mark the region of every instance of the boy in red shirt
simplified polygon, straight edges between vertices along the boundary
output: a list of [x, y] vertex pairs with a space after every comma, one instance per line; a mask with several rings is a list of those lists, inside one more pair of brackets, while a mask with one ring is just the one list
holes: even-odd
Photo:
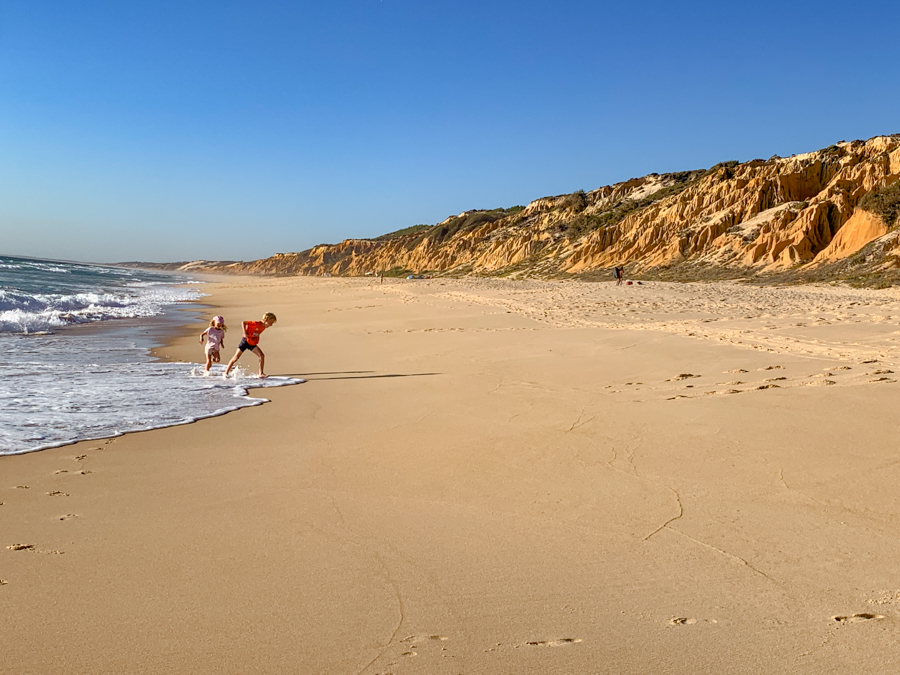
[[242, 322], [243, 337], [239, 345], [235, 354], [228, 364], [224, 375], [227, 376], [234, 365], [242, 355], [245, 350], [250, 350], [258, 356], [259, 360], [259, 378], [266, 378], [267, 376], [264, 371], [264, 366], [265, 356], [258, 344], [261, 333], [267, 328], [273, 326], [277, 319], [275, 315], [271, 313], [265, 313], [261, 322], [257, 321], [246, 321]]

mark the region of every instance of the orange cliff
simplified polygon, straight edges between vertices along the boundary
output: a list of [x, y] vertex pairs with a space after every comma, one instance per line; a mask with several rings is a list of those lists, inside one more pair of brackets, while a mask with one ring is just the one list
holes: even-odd
[[275, 275], [361, 275], [383, 272], [548, 277], [583, 275], [627, 263], [630, 274], [651, 275], [662, 270], [682, 272], [689, 278], [699, 269], [715, 270], [734, 277], [789, 270], [815, 269], [855, 254], [875, 240], [883, 240], [878, 270], [900, 265], [900, 244], [893, 229], [895, 211], [865, 206], [867, 202], [883, 206], [885, 191], [898, 192], [900, 173], [900, 136], [879, 136], [866, 141], [842, 142], [822, 150], [786, 158], [723, 163], [708, 170], [646, 176], [591, 191], [538, 199], [522, 208], [464, 212], [433, 226], [375, 240], [354, 239], [250, 262], [219, 264], [190, 263], [191, 269]]

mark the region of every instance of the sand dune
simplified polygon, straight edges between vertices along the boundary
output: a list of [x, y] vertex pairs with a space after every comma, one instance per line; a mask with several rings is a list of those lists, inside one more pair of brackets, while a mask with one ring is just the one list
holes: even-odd
[[[900, 294], [895, 290], [861, 291], [838, 287], [762, 288], [733, 283], [633, 285], [493, 280], [234, 279], [212, 285], [212, 301], [231, 323], [272, 310], [280, 321], [263, 339], [269, 373], [302, 376], [308, 383], [265, 392], [271, 403], [191, 425], [0, 459], [0, 647], [0, 672], [348, 673], [793, 673], [894, 672], [900, 665], [896, 643], [900, 601], [896, 440], [900, 362]], [[193, 336], [161, 350], [167, 358], [198, 360]]]

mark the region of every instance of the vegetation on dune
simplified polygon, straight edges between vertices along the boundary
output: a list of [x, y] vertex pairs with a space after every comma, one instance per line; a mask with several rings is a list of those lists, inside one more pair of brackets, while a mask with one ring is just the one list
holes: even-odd
[[843, 156], [848, 153], [845, 149], [837, 145], [832, 145], [820, 151], [825, 155], [834, 158], [838, 158]]
[[425, 231], [431, 228], [431, 225], [422, 224], [418, 224], [412, 226], [400, 229], [374, 238], [373, 241], [387, 241], [407, 235], [414, 234]]
[[481, 210], [471, 211], [452, 217], [441, 223], [430, 228], [428, 232], [423, 234], [422, 239], [427, 239], [437, 243], [443, 242], [461, 232], [466, 232], [485, 224], [492, 223], [506, 217], [516, 215], [523, 210], [524, 206], [516, 206], [509, 208], [500, 208], [489, 210]]
[[565, 209], [570, 209], [579, 212], [583, 211], [588, 205], [588, 198], [584, 190], [579, 190], [571, 194], [565, 196], [560, 204], [560, 208]]
[[860, 201], [858, 207], [879, 216], [890, 227], [900, 225], [900, 190], [900, 179], [888, 186], [869, 192]]
[[[562, 227], [570, 239], [576, 239], [594, 230], [615, 226], [628, 216], [644, 209], [664, 199], [678, 194], [708, 175], [723, 167], [727, 170], [738, 163], [726, 162], [707, 170], [685, 171], [662, 175], [665, 181], [671, 181], [668, 185], [642, 199], [621, 199], [599, 212], [592, 214], [580, 213]], [[578, 192], [566, 197], [564, 204], [577, 199]], [[578, 191], [583, 195], [583, 191]]]
[[474, 210], [449, 218], [445, 221], [436, 225], [418, 224], [376, 237], [372, 241], [384, 242], [410, 235], [421, 235], [412, 242], [413, 247], [425, 239], [429, 239], [441, 242], [460, 232], [465, 232], [485, 223], [494, 222], [505, 217], [515, 216], [524, 210], [524, 206], [518, 205], [507, 208], [499, 208], [488, 210]]
[[716, 173], [717, 171], [722, 170], [722, 175], [720, 176], [720, 180], [728, 180], [734, 177], [734, 169], [741, 163], [737, 160], [728, 160], [717, 164], [710, 168], [706, 173], [706, 175], [711, 175]]

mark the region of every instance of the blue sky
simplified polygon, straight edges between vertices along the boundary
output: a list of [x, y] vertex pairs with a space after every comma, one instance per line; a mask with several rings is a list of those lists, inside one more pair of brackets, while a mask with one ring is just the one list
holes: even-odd
[[720, 161], [805, 152], [843, 140], [900, 132], [900, 88], [895, 47], [900, 3], [892, 2], [567, 2], [361, 0], [317, 2], [139, 1], [28, 2], [0, 0], [0, 253], [92, 261], [222, 259], [253, 259], [352, 237], [373, 236], [418, 223], [433, 223], [463, 210], [523, 204], [538, 197], [597, 187], [649, 173], [708, 167]]

